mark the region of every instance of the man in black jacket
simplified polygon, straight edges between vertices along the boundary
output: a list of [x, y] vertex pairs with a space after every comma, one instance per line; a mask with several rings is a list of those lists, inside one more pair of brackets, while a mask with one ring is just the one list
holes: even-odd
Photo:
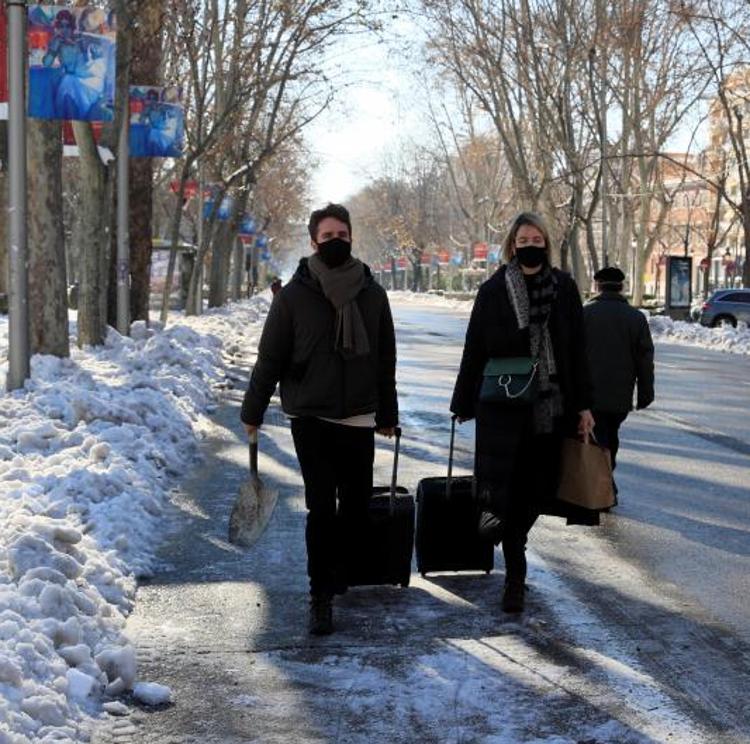
[[309, 226], [313, 255], [302, 259], [292, 280], [277, 293], [271, 306], [259, 345], [258, 356], [243, 403], [241, 417], [249, 434], [259, 427], [278, 381], [283, 410], [291, 419], [291, 430], [305, 486], [307, 517], [306, 538], [311, 598], [310, 631], [316, 635], [332, 633], [332, 595], [346, 590], [345, 562], [357, 541], [367, 514], [368, 500], [372, 490], [375, 432], [392, 437], [398, 421], [395, 375], [396, 355], [394, 327], [386, 293], [374, 280], [368, 267], [351, 255], [351, 224], [348, 211], [342, 206], [331, 204], [311, 214]]
[[636, 408], [643, 409], [650, 405], [654, 398], [654, 348], [647, 320], [644, 314], [631, 306], [622, 294], [624, 274], [618, 267], [605, 267], [594, 275], [599, 293], [584, 308], [588, 360], [593, 387], [593, 402], [592, 411], [596, 424], [594, 433], [600, 443], [610, 449], [613, 470], [619, 446], [619, 428], [633, 407], [633, 394], [637, 382]]

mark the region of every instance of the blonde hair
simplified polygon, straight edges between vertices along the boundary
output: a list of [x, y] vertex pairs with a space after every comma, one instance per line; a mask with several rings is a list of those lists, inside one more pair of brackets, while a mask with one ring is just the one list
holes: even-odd
[[550, 249], [550, 235], [543, 218], [539, 215], [533, 212], [522, 212], [517, 214], [511, 223], [508, 233], [503, 244], [503, 259], [507, 264], [512, 259], [515, 247], [515, 240], [517, 232], [522, 226], [527, 225], [533, 226], [540, 231], [544, 238], [545, 242], [545, 247], [549, 257]]

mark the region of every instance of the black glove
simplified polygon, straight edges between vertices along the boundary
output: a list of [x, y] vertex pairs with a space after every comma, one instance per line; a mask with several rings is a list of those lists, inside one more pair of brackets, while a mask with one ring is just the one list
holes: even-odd
[[637, 400], [637, 407], [636, 405], [637, 410], [642, 410], [648, 407], [654, 400], [653, 396], [649, 397], [640, 398], [640, 396]]

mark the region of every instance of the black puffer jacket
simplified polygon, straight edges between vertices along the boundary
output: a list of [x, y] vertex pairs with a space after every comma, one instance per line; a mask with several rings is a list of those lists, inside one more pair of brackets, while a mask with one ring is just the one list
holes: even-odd
[[309, 272], [306, 259], [302, 259], [293, 278], [274, 298], [261, 337], [257, 359], [243, 403], [241, 417], [244, 423], [260, 425], [276, 385], [280, 381], [282, 407], [286, 414], [341, 419], [360, 414], [375, 412], [377, 427], [391, 427], [399, 423], [395, 379], [396, 355], [394, 326], [386, 293], [373, 279], [370, 270], [366, 267], [366, 283], [356, 300], [367, 330], [370, 348], [369, 355], [346, 359], [334, 349], [335, 310]]
[[588, 357], [593, 386], [593, 408], [597, 411], [613, 413], [627, 413], [632, 409], [634, 388], [637, 380], [637, 407], [644, 408], [654, 400], [654, 348], [647, 320], [643, 313], [629, 305], [625, 297], [618, 292], [606, 291], [596, 297], [584, 307]]

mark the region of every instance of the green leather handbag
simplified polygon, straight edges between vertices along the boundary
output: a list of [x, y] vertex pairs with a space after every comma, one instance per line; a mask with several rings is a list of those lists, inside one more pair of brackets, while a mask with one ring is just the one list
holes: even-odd
[[536, 400], [539, 388], [538, 381], [538, 360], [528, 357], [510, 357], [506, 358], [492, 358], [487, 361], [483, 371], [483, 378], [479, 394], [479, 401], [487, 403], [497, 403], [516, 406], [530, 405]]

